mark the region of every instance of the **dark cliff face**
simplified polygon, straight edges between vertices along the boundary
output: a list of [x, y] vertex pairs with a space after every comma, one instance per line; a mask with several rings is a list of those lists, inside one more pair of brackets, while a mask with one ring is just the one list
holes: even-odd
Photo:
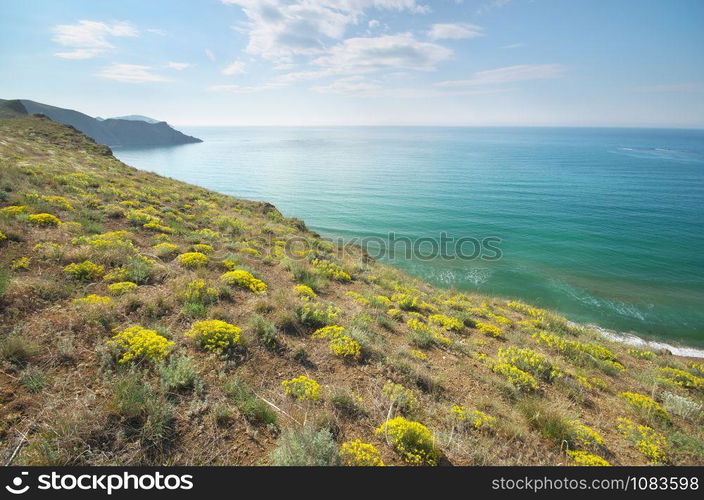
[[165, 122], [150, 123], [142, 121], [116, 119], [98, 120], [83, 113], [22, 99], [20, 102], [29, 114], [43, 114], [54, 120], [74, 127], [99, 143], [114, 147], [145, 146], [158, 146], [173, 145], [203, 142], [200, 139], [186, 135], [172, 128]]
[[108, 119], [101, 122], [105, 129], [113, 135], [121, 143], [113, 145], [128, 146], [144, 146], [195, 143], [202, 142], [202, 140], [184, 134], [179, 131], [172, 128], [165, 122], [150, 123], [142, 121], [117, 119]]

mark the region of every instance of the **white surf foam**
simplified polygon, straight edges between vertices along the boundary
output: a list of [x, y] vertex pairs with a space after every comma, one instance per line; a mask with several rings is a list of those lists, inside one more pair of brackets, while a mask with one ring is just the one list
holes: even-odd
[[634, 334], [609, 330], [593, 324], [585, 325], [596, 331], [604, 337], [612, 341], [619, 342], [641, 348], [647, 348], [653, 350], [665, 350], [670, 352], [674, 355], [687, 357], [704, 358], [704, 349], [686, 346], [669, 344], [664, 342], [643, 339]]

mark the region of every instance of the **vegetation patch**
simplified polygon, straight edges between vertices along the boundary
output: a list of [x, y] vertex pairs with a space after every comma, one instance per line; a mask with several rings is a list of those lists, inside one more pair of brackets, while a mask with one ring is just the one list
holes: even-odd
[[138, 326], [133, 326], [113, 336], [108, 345], [114, 347], [119, 351], [118, 362], [123, 363], [145, 361], [160, 361], [170, 353], [174, 346], [174, 342], [170, 341], [153, 330]]
[[261, 294], [267, 290], [267, 284], [256, 278], [250, 273], [248, 271], [240, 270], [233, 270], [235, 271], [230, 271], [222, 275], [220, 279], [226, 284], [233, 287], [237, 287], [247, 289], [257, 294]]
[[401, 457], [405, 462], [414, 465], [436, 465], [440, 455], [439, 451], [435, 447], [433, 435], [427, 427], [418, 422], [408, 420], [403, 417], [397, 417], [387, 421], [376, 430], [377, 434], [385, 437], [394, 449]]
[[304, 375], [288, 380], [285, 380], [281, 383], [285, 390], [286, 394], [300, 401], [318, 401], [320, 397], [321, 387], [317, 381]]
[[240, 336], [242, 331], [239, 327], [221, 320], [207, 320], [195, 322], [192, 326], [190, 330], [185, 333], [186, 337], [193, 338], [200, 347], [208, 351], [218, 354], [226, 354], [241, 346], [241, 340]]

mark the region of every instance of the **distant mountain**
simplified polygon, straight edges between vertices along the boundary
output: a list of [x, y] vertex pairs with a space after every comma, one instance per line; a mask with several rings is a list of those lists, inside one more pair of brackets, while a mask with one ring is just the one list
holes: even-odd
[[124, 116], [114, 117], [111, 119], [122, 120], [137, 121], [141, 121], [153, 124], [155, 123], [159, 123], [161, 121], [152, 118], [141, 115], [128, 115]]
[[17, 116], [24, 115], [28, 114], [23, 104], [18, 100], [4, 100], [0, 99], [0, 118], [11, 118]]
[[172, 128], [165, 122], [159, 122], [146, 117], [137, 120], [135, 114], [128, 117], [104, 119], [97, 119], [74, 110], [66, 109], [22, 99], [23, 100], [0, 100], [0, 117], [9, 117], [13, 115], [34, 114], [43, 114], [55, 121], [70, 125], [92, 138], [97, 142], [110, 146], [155, 146], [172, 145], [203, 142], [202, 140], [185, 134]]

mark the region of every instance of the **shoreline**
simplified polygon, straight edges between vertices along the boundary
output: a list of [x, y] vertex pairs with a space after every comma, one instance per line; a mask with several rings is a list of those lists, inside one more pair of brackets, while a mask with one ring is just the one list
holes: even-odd
[[[704, 359], [704, 348], [679, 344], [675, 342], [671, 343], [667, 341], [649, 340], [637, 334], [607, 329], [593, 323], [578, 323], [568, 319], [570, 324], [590, 328], [594, 330], [608, 340], [642, 348], [647, 348], [655, 350], [666, 350], [674, 355]], [[379, 261], [394, 268], [412, 275], [426, 283], [430, 284], [426, 277], [408, 271], [387, 261]], [[309, 229], [318, 233], [326, 240], [332, 241], [334, 237], [340, 234], [309, 227]], [[129, 163], [115, 155], [116, 159], [136, 169], [144, 172], [157, 173], [156, 171], [141, 168]], [[237, 198], [256, 202], [269, 203], [265, 200], [238, 195]], [[491, 297], [506, 300], [511, 300], [500, 295], [491, 295]], [[231, 194], [214, 189], [214, 191], [227, 196], [236, 196]], [[164, 176], [183, 182], [188, 182], [175, 177]], [[530, 299], [520, 298], [518, 299], [530, 304]], [[434, 284], [439, 287], [448, 288], [440, 284]], [[548, 309], [552, 312], [562, 315], [562, 313]], [[202, 188], [207, 189], [203, 184], [197, 184]]]
[[699, 358], [704, 358], [704, 349], [700, 348], [683, 345], [675, 345], [670, 343], [654, 340], [647, 340], [635, 334], [615, 331], [604, 328], [594, 324], [585, 324], [581, 325], [571, 322], [570, 323], [576, 326], [582, 326], [593, 329], [603, 337], [611, 341], [617, 342], [636, 347], [647, 348], [654, 350], [665, 350], [676, 356]]

